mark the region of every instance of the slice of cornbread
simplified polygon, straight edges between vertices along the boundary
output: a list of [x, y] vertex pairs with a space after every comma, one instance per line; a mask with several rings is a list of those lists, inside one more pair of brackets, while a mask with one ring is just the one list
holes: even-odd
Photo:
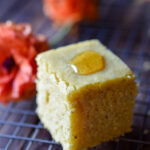
[[46, 52], [45, 52], [37, 56], [38, 71], [37, 88], [38, 93], [37, 98], [37, 112], [44, 125], [51, 133], [54, 139], [62, 144], [64, 150], [79, 150], [94, 146], [102, 142], [107, 141], [124, 134], [125, 133], [131, 131], [132, 118], [133, 116], [134, 99], [137, 93], [136, 83], [134, 81], [135, 77], [131, 70], [116, 56], [108, 50], [97, 40], [91, 40], [89, 41], [81, 42]]

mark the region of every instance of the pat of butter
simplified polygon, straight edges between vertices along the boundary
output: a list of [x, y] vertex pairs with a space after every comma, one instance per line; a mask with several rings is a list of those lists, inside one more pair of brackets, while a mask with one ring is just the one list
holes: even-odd
[[75, 72], [81, 75], [86, 75], [94, 73], [101, 71], [105, 68], [105, 61], [103, 56], [99, 53], [95, 51], [91, 50], [85, 52], [83, 52], [79, 54], [72, 59], [70, 63], [71, 65], [71, 66]]

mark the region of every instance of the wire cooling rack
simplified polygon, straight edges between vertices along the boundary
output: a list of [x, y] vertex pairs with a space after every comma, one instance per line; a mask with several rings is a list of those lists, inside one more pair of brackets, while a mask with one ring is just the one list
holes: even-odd
[[[115, 53], [121, 57], [132, 69], [135, 73], [137, 77], [137, 82], [139, 86], [139, 93], [137, 97], [134, 112], [133, 131], [119, 138], [114, 141], [108, 142], [94, 148], [92, 149], [103, 150], [150, 150], [150, 4], [147, 2], [141, 3], [129, 0], [110, 0], [108, 1], [102, 1], [100, 8], [100, 19], [96, 24], [82, 23], [79, 27], [79, 33], [75, 36], [68, 35], [60, 45], [68, 44], [72, 42], [95, 38], [99, 39]], [[28, 101], [24, 101], [17, 103], [11, 103], [6, 106], [0, 104], [0, 150], [15, 150], [13, 149], [22, 150], [62, 150], [61, 146], [53, 140], [48, 132], [44, 129], [35, 112], [36, 105], [35, 103], [35, 99]], [[12, 1], [4, 0], [0, 0], [0, 22], [10, 19], [16, 22], [31, 22], [35, 31], [45, 34], [50, 39], [56, 31], [51, 25], [50, 21], [43, 16], [41, 5], [41, 0], [10, 0]]]

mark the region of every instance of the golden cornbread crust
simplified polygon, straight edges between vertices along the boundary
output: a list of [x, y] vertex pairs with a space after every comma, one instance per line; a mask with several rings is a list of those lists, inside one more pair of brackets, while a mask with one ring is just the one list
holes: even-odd
[[[95, 146], [103, 142], [107, 141], [131, 131], [132, 120], [133, 114], [134, 100], [137, 93], [137, 87], [134, 81], [135, 77], [131, 70], [116, 56], [105, 48], [103, 45], [96, 40], [89, 41], [83, 42], [60, 48], [55, 51], [51, 51], [41, 54], [37, 58], [38, 69], [37, 90], [38, 91], [37, 98], [37, 112], [44, 125], [51, 133], [54, 139], [62, 144], [64, 150], [75, 150], [86, 149], [90, 147]], [[91, 49], [100, 53], [105, 59], [106, 63], [106, 67], [100, 72], [88, 75], [79, 75], [75, 73], [69, 64], [73, 57], [74, 57], [81, 52], [91, 50]]]
[[[39, 54], [36, 59], [39, 66], [44, 67], [43, 69], [46, 69], [48, 73], [55, 76], [58, 80], [64, 84], [63, 90], [64, 94], [70, 93], [72, 90], [81, 88], [82, 87], [88, 85], [86, 84], [91, 84], [100, 82], [104, 82], [108, 80], [112, 80], [115, 78], [120, 78], [126, 75], [131, 74], [133, 77], [134, 75], [127, 65], [124, 63], [115, 55], [97, 40], [88, 40], [90, 41], [80, 42], [76, 44], [73, 44], [59, 48], [55, 50], [52, 50], [45, 52]], [[88, 75], [80, 75], [76, 73], [75, 73], [70, 64], [70, 61], [76, 56], [80, 53], [91, 50], [98, 52], [100, 55], [104, 57], [105, 61], [105, 68], [101, 71]]]

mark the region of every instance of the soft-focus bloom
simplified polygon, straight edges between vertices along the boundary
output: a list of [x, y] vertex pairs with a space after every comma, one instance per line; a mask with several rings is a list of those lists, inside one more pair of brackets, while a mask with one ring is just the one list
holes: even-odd
[[56, 23], [60, 25], [61, 24], [70, 23], [74, 23], [80, 21], [84, 19], [89, 20], [94, 20], [98, 15], [98, 6], [96, 2], [98, 1], [94, 0], [44, 0], [44, 10], [45, 14], [49, 17]]
[[17, 101], [21, 99], [26, 99], [32, 97], [35, 93], [35, 87], [36, 69], [35, 56], [39, 53], [48, 49], [48, 45], [47, 41], [45, 37], [41, 35], [36, 36], [32, 33], [32, 29], [30, 25], [28, 24], [14, 24], [11, 22], [5, 22], [7, 23], [0, 24], [0, 101], [4, 103], [6, 103], [10, 101]]

